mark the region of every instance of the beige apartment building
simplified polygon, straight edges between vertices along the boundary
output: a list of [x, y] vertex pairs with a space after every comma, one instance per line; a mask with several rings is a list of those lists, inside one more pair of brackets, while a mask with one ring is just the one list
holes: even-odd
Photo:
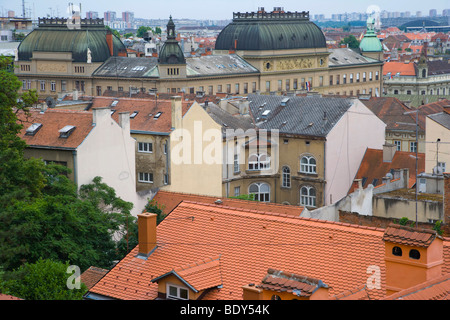
[[234, 13], [233, 20], [218, 36], [213, 54], [199, 57], [185, 57], [175, 37], [175, 26], [171, 18], [167, 26], [167, 40], [161, 49], [158, 57], [135, 58], [127, 57], [125, 48], [118, 38], [107, 32], [101, 19], [81, 19], [79, 27], [75, 28], [64, 19], [40, 19], [38, 28], [28, 35], [18, 48], [16, 74], [23, 83], [22, 90], [36, 89], [41, 98], [56, 98], [75, 91], [85, 95], [100, 96], [107, 91], [174, 93], [196, 93], [246, 95], [250, 93], [281, 94], [313, 91], [326, 94], [353, 95], [364, 94], [379, 95], [381, 91], [383, 62], [369, 57], [347, 48], [328, 49], [324, 36], [319, 27], [309, 20], [309, 12], [262, 12], [253, 13]]

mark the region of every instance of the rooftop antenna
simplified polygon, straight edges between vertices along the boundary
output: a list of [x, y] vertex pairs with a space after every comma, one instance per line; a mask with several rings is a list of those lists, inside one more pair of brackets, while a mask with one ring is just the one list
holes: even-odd
[[22, 14], [23, 18], [26, 18], [25, 5], [25, 0], [22, 0]]

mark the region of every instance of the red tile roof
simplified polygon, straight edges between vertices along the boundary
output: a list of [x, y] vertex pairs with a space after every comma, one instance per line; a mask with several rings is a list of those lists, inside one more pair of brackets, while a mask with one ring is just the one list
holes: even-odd
[[400, 72], [400, 76], [414, 76], [416, 75], [416, 71], [413, 63], [394, 62], [390, 61], [392, 62], [385, 62], [384, 66], [383, 67], [383, 75], [387, 75], [389, 72], [393, 76]]
[[91, 266], [90, 268], [89, 268], [81, 274], [81, 282], [83, 282], [87, 287], [89, 289], [93, 287], [109, 270], [104, 269]]
[[300, 206], [271, 203], [245, 200], [221, 197], [216, 197], [200, 195], [159, 190], [152, 200], [162, 205], [163, 214], [168, 214], [183, 201], [188, 201], [199, 202], [207, 204], [215, 204], [220, 202], [224, 206], [233, 207], [243, 209], [252, 209], [260, 211], [284, 214], [296, 216], [300, 216], [304, 209], [304, 207]]
[[294, 294], [298, 296], [304, 297], [308, 297], [312, 295], [318, 288], [323, 287], [329, 287], [320, 280], [299, 275], [293, 273], [289, 273], [269, 268], [266, 275], [259, 285], [257, 285], [257, 288], [261, 288], [267, 290], [279, 292], [286, 292]]
[[450, 300], [450, 272], [440, 277], [433, 279], [412, 287], [391, 295], [385, 298], [385, 300]]
[[[20, 111], [17, 115], [20, 122], [21, 120], [24, 127], [19, 135], [29, 146], [47, 146], [57, 148], [63, 148], [76, 149], [84, 140], [93, 128], [92, 122], [93, 118], [92, 112], [78, 111], [51, 109], [47, 109], [44, 114], [37, 110], [31, 110], [29, 116]], [[71, 125], [77, 127], [68, 138], [60, 138], [59, 130], [67, 125]], [[41, 123], [42, 127], [37, 132], [34, 136], [26, 135], [26, 129], [34, 123]]]
[[207, 259], [197, 262], [193, 264], [179, 267], [173, 270], [168, 273], [151, 280], [153, 282], [157, 282], [161, 279], [168, 275], [176, 275], [180, 279], [198, 292], [207, 289], [213, 288], [222, 285], [222, 277], [220, 265], [220, 257], [213, 259]]
[[436, 232], [432, 230], [422, 230], [418, 231], [417, 229], [409, 227], [396, 224], [390, 224], [387, 229], [383, 237], [383, 240], [395, 243], [411, 246], [428, 247], [433, 241], [436, 237]]
[[0, 301], [3, 300], [22, 300], [22, 299], [17, 297], [5, 294], [0, 293]]
[[[367, 271], [369, 267], [378, 266], [381, 273], [380, 288], [364, 288], [370, 299], [379, 299], [385, 297], [385, 245], [383, 239], [384, 229], [374, 228], [321, 220], [310, 219], [211, 204], [182, 201], [157, 228], [157, 247], [146, 260], [137, 256], [138, 246], [134, 249], [91, 289], [91, 293], [119, 299], [155, 299], [157, 295], [157, 284], [150, 282], [156, 277], [202, 260], [215, 259], [219, 254], [223, 287], [208, 291], [203, 299], [242, 300], [242, 286], [252, 283], [259, 283], [267, 273], [268, 268], [283, 270], [321, 280], [330, 287], [330, 296], [336, 296], [349, 290], [356, 294], [355, 288], [366, 285], [368, 278]], [[450, 239], [444, 238], [443, 258], [444, 262], [442, 273], [450, 272]]]
[[[116, 110], [111, 117], [117, 122], [119, 121], [119, 113], [124, 112], [128, 112], [132, 113], [138, 110], [138, 114], [134, 118], [130, 119], [130, 127], [131, 131], [141, 131], [163, 133], [170, 133], [172, 126], [172, 113], [171, 100], [151, 99], [127, 98], [120, 97], [120, 98], [98, 96], [93, 98], [91, 108], [110, 107], [113, 101], [117, 100], [119, 102], [110, 110]], [[194, 101], [182, 101], [182, 110], [183, 116], [187, 111]], [[155, 119], [155, 115], [161, 111], [161, 115]]]
[[[383, 150], [373, 149], [368, 148], [365, 154], [355, 177], [355, 179], [361, 179], [366, 178], [366, 182], [363, 186], [364, 188], [373, 183], [374, 179], [378, 179], [378, 183], [377, 185], [382, 183], [382, 178], [393, 169], [400, 169], [409, 168], [409, 189], [414, 185], [416, 177], [415, 172], [415, 152], [396, 151], [391, 162], [383, 162]], [[425, 154], [421, 153], [418, 153], [418, 173], [424, 172], [425, 168]], [[357, 186], [353, 184], [348, 192], [350, 193], [354, 192]]]

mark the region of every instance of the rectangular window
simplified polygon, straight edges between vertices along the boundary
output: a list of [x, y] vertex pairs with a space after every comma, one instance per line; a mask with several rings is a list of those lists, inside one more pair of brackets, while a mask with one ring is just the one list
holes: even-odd
[[31, 80], [28, 80], [27, 83], [27, 89], [30, 90], [31, 88]]
[[256, 91], [256, 82], [252, 82], [252, 93], [255, 93]]
[[323, 85], [323, 76], [319, 76], [319, 87], [322, 87]]
[[46, 85], [45, 81], [41, 80], [40, 83], [40, 89], [41, 91], [45, 91], [45, 83]]
[[278, 91], [282, 91], [282, 80], [278, 80]]
[[97, 96], [101, 96], [102, 94], [102, 90], [101, 86], [97, 86], [96, 88]]
[[329, 85], [332, 86], [333, 84], [333, 75], [330, 75], [329, 80]]
[[163, 181], [164, 185], [167, 185], [169, 180], [168, 175], [169, 174], [164, 174]]
[[285, 80], [286, 84], [286, 91], [290, 91], [290, 80], [288, 79]]
[[66, 85], [66, 81], [61, 81], [61, 91], [65, 92], [67, 89]]
[[336, 75], [336, 85], [339, 85], [340, 83], [340, 75]]
[[140, 142], [138, 144], [138, 152], [148, 153], [152, 153], [152, 143]]
[[231, 93], [231, 84], [227, 84], [226, 87], [227, 85], [227, 91], [225, 92], [230, 93]]
[[350, 74], [350, 77], [349, 80], [350, 78], [349, 82], [352, 83], [353, 83], [353, 74]]
[[189, 298], [189, 294], [187, 289], [182, 287], [173, 285], [171, 284], [167, 284], [167, 299], [188, 300]]
[[240, 196], [240, 187], [238, 186], [239, 187], [235, 187], [234, 190], [234, 196], [236, 197]]
[[298, 81], [299, 80], [295, 79], [293, 81], [293, 89], [296, 90], [298, 89]]
[[446, 172], [446, 163], [444, 162], [438, 162], [438, 168], [442, 168], [442, 172]]
[[243, 87], [244, 94], [247, 94], [248, 92], [248, 83], [244, 83], [244, 89]]
[[27, 81], [26, 80], [22, 80], [22, 89], [25, 90], [26, 90], [27, 86]]
[[346, 84], [347, 82], [347, 78], [345, 73], [343, 76], [343, 84]]
[[364, 72], [363, 75], [363, 82], [366, 82], [366, 72]]
[[112, 86], [107, 86], [107, 90], [110, 91], [112, 91]]
[[123, 87], [119, 86], [118, 89], [119, 92], [123, 91]]
[[218, 85], [217, 88], [217, 92], [222, 92], [222, 85]]
[[356, 82], [360, 82], [360, 73], [357, 73], [356, 76]]
[[209, 95], [213, 95], [213, 86], [209, 86], [208, 89], [208, 93]]
[[414, 142], [410, 142], [410, 152], [416, 152], [417, 148], [417, 144], [414, 140]]
[[57, 82], [53, 81], [51, 83], [51, 91], [56, 91], [56, 83]]
[[168, 146], [167, 141], [164, 145], [164, 154], [167, 154], [168, 152]]
[[84, 73], [84, 67], [82, 66], [75, 66], [74, 69], [75, 69], [75, 73]]
[[153, 183], [153, 173], [147, 173], [139, 172], [138, 182], [149, 183]]
[[379, 72], [377, 71], [376, 70], [375, 79], [376, 80], [378, 81], [379, 79]]
[[239, 156], [240, 155], [236, 154], [234, 156], [234, 173], [238, 173], [240, 171], [239, 160]]
[[270, 81], [266, 81], [266, 92], [270, 92]]
[[373, 79], [373, 72], [369, 72], [369, 81], [372, 81]]
[[84, 92], [85, 90], [85, 81], [80, 81], [80, 86], [81, 92]]
[[238, 94], [239, 94], [240, 87], [239, 83], [236, 83], [235, 86], [235, 93]]

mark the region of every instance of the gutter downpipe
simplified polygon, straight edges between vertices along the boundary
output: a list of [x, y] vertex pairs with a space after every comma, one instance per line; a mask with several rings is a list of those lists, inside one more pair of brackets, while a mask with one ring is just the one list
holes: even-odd
[[74, 177], [74, 181], [78, 188], [77, 175], [77, 151], [76, 149], [72, 151], [73, 159], [73, 165], [74, 169], [73, 171]]

